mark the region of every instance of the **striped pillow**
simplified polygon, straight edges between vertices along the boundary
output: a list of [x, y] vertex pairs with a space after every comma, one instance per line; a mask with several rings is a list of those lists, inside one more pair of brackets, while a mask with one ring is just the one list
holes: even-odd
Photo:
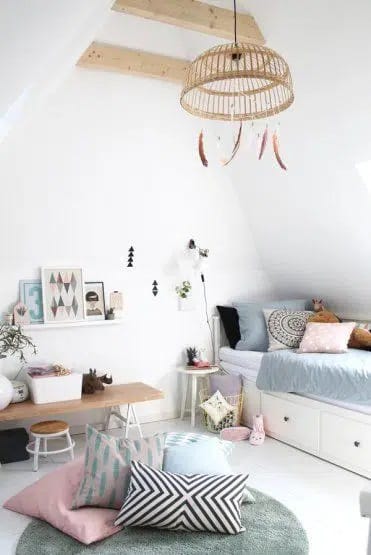
[[[169, 447], [185, 445], [202, 442], [206, 440], [208, 441], [210, 440], [210, 436], [203, 434], [189, 432], [187, 433], [171, 432], [166, 434], [165, 447]], [[234, 447], [233, 442], [222, 440], [216, 438], [219, 443], [221, 449], [227, 457], [230, 455]]]
[[241, 500], [246, 485], [247, 475], [204, 475], [200, 474], [188, 475], [173, 474], [154, 469], [139, 462], [133, 462], [131, 466], [131, 477], [129, 493], [116, 520], [115, 525], [151, 527], [173, 530], [217, 532], [227, 534], [237, 534], [245, 530], [241, 523]]
[[94, 506], [119, 509], [124, 501], [128, 489], [130, 478], [130, 465], [132, 461], [140, 461], [160, 469], [162, 468], [165, 438], [166, 434], [159, 434], [149, 438], [134, 440], [113, 437], [98, 431], [93, 427], [88, 425], [86, 435], [84, 475], [74, 498], [72, 508], [76, 509], [83, 506]]

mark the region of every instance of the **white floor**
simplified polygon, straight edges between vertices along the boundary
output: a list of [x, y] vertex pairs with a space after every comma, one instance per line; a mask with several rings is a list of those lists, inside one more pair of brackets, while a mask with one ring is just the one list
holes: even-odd
[[[359, 516], [358, 496], [362, 487], [369, 484], [368, 480], [306, 454], [272, 439], [268, 438], [262, 447], [252, 447], [246, 442], [236, 443], [231, 462], [234, 469], [250, 472], [250, 485], [278, 499], [291, 509], [303, 523], [309, 538], [311, 555], [366, 555], [367, 521]], [[49, 461], [41, 461], [39, 473], [32, 473], [30, 461], [4, 465], [0, 470], [0, 505], [12, 495], [53, 469], [67, 458], [60, 454]], [[18, 538], [30, 519], [0, 508], [0, 555], [14, 554]], [[146, 435], [159, 431], [190, 430], [189, 424], [176, 420], [165, 422], [143, 425]], [[84, 440], [83, 436], [74, 436], [77, 443], [77, 455], [83, 451]]]

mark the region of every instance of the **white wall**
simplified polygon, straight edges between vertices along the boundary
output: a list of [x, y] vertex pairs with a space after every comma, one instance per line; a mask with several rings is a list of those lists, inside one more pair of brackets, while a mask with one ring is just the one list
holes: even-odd
[[234, 184], [247, 211], [255, 242], [265, 269], [281, 296], [322, 296], [334, 310], [345, 313], [371, 318], [371, 242], [371, 182], [368, 189], [356, 170], [356, 164], [371, 159], [371, 115], [370, 106], [371, 72], [369, 60], [371, 7], [369, 0], [358, 0], [352, 3], [345, 0], [314, 1], [276, 0], [250, 0], [249, 8], [256, 18], [270, 46], [282, 54], [291, 66], [296, 96], [294, 104], [281, 118], [281, 139], [282, 155], [288, 166], [288, 173], [284, 172], [276, 165], [271, 149], [259, 163], [253, 156], [236, 161], [233, 167]]
[[[179, 264], [187, 241], [192, 237], [202, 246], [210, 249], [209, 267], [206, 271], [210, 306], [239, 297], [257, 297], [270, 293], [269, 281], [262, 270], [252, 239], [246, 213], [226, 172], [201, 167], [197, 152], [197, 137], [201, 124], [179, 108], [178, 86], [155, 81], [75, 68], [64, 83], [34, 115], [24, 132], [12, 134], [0, 149], [1, 215], [1, 278], [0, 307], [4, 310], [17, 299], [18, 279], [37, 277], [40, 265], [82, 264], [87, 280], [104, 280], [107, 294], [114, 289], [122, 290], [126, 299], [122, 326], [33, 332], [33, 337], [39, 348], [39, 357], [86, 369], [91, 366], [112, 372], [116, 383], [142, 380], [164, 390], [166, 400], [143, 405], [141, 413], [144, 418], [176, 416], [178, 404], [178, 377], [174, 369], [181, 361], [184, 347], [191, 344], [209, 347], [199, 276], [193, 281], [196, 311], [179, 313], [174, 288], [180, 280], [189, 277]], [[135, 249], [135, 268], [126, 269], [127, 251], [132, 244]], [[159, 296], [153, 297], [151, 288], [154, 278], [159, 282]], [[78, 416], [72, 422], [83, 422]]]

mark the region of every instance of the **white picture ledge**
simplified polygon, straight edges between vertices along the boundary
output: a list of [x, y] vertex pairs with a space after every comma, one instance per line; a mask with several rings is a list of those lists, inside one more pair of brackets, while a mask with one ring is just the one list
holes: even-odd
[[119, 325], [123, 323], [123, 319], [116, 319], [114, 320], [104, 320], [86, 321], [70, 322], [52, 323], [34, 324], [30, 324], [22, 326], [23, 331], [48, 330], [64, 328], [87, 327], [102, 326], [106, 326]]

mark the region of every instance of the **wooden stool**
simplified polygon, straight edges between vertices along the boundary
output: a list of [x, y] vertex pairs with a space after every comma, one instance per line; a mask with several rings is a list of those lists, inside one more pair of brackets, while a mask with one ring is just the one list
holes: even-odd
[[[75, 443], [71, 438], [69, 431], [69, 426], [66, 422], [58, 420], [53, 420], [49, 421], [45, 421], [33, 424], [30, 428], [30, 434], [36, 440], [30, 442], [26, 447], [26, 449], [29, 453], [34, 455], [33, 471], [38, 471], [38, 463], [39, 455], [46, 457], [52, 455], [69, 451], [73, 460], [74, 456], [74, 450]], [[58, 450], [48, 451], [48, 440], [57, 438], [62, 436], [66, 436], [67, 447]], [[42, 451], [40, 451], [40, 443], [42, 439], [43, 441]]]

